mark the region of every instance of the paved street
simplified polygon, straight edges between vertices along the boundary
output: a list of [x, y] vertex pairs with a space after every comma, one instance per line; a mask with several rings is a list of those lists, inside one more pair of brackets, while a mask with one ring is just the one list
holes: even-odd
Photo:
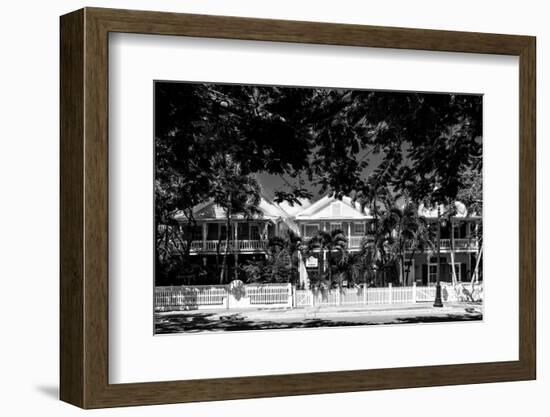
[[435, 308], [429, 303], [412, 304], [369, 306], [349, 306], [283, 309], [209, 310], [168, 312], [155, 314], [155, 330], [156, 334], [186, 332], [256, 330], [348, 326], [394, 324], [432, 323], [441, 322], [482, 320], [482, 305], [473, 303], [450, 303], [441, 308]]

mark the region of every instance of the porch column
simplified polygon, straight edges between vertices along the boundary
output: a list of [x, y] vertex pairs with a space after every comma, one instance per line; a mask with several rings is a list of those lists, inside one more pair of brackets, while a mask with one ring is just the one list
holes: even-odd
[[202, 224], [202, 246], [203, 250], [206, 250], [207, 231], [207, 226], [208, 226], [206, 222]]
[[467, 253], [467, 272], [466, 277], [468, 281], [469, 281], [472, 274], [471, 265], [471, 260], [472, 254], [469, 250]]
[[430, 284], [430, 253], [428, 250], [426, 253], [427, 275], [427, 286], [431, 285]]
[[475, 275], [474, 280], [476, 284], [479, 282], [479, 265], [480, 259], [478, 258], [480, 250], [481, 252], [483, 248], [479, 246], [479, 223], [475, 220], [474, 231], [475, 243], [474, 247], [476, 248], [476, 263], [474, 269], [475, 267]]
[[303, 288], [308, 288], [309, 286], [308, 274], [307, 271], [304, 260], [300, 252], [298, 252], [299, 273], [299, 281]]
[[348, 228], [347, 226], [348, 232], [347, 236], [348, 238], [348, 248], [351, 248], [351, 222], [348, 222]]
[[454, 235], [455, 225], [452, 219], [450, 223], [451, 227], [451, 245], [450, 249], [451, 266], [452, 270], [451, 271], [451, 280], [453, 285], [456, 285], [458, 283], [459, 279], [456, 274], [455, 268], [455, 264], [456, 260], [454, 255], [455, 255], [456, 250], [455, 245]]
[[234, 279], [238, 279], [238, 253], [239, 249], [238, 242], [238, 227], [239, 223], [235, 221], [234, 226], [234, 231], [233, 236], [234, 234], [234, 239], [233, 250], [235, 267], [234, 274]]

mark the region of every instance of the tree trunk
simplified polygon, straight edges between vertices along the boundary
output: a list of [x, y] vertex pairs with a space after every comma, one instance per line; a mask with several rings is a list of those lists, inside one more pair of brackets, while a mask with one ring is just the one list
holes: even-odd
[[326, 253], [328, 277], [329, 285], [329, 290], [332, 289], [332, 274], [331, 255], [331, 251], [329, 248]]
[[231, 200], [232, 199], [228, 198], [228, 206], [226, 209], [226, 232], [225, 247], [220, 276], [220, 284], [224, 284], [224, 278], [226, 274], [227, 262], [228, 255], [229, 249], [230, 236], [231, 216], [231, 210], [230, 205]]
[[437, 268], [436, 281], [436, 285], [439, 286], [440, 284], [440, 278], [441, 267], [440, 263], [441, 241], [440, 243], [441, 237], [441, 227], [440, 210], [438, 205], [437, 228]]
[[405, 257], [403, 252], [400, 256], [400, 283], [401, 285], [405, 285], [407, 283], [403, 280], [405, 280]]
[[483, 245], [481, 245], [476, 258], [476, 263], [474, 271], [472, 274], [471, 281], [471, 286], [473, 292], [473, 290], [474, 282], [479, 269], [479, 265], [483, 250]]
[[[408, 283], [409, 279], [409, 277], [411, 265], [412, 262], [409, 262], [409, 264], [407, 266], [406, 274], [405, 278], [405, 282]], [[412, 253], [410, 259], [411, 260], [413, 260], [415, 255], [416, 249], [417, 248], [415, 248]]]
[[457, 279], [455, 267], [455, 260], [454, 239], [454, 225], [452, 221], [451, 220], [450, 226], [451, 225], [450, 246], [451, 269], [452, 279], [452, 281], [453, 289], [456, 285], [458, 280]]
[[322, 249], [323, 251], [322, 247], [319, 251], [318, 258], [318, 279], [317, 277], [318, 286], [321, 281], [323, 273], [324, 264], [324, 260], [322, 254]]
[[219, 274], [220, 274], [220, 255], [221, 241], [222, 241], [221, 237], [221, 233], [219, 233], [219, 224], [218, 227], [218, 238], [216, 246], [216, 273]]
[[275, 268], [275, 266], [279, 264], [280, 255], [282, 251], [283, 250], [279, 250], [276, 254], [274, 258], [272, 267], [271, 272], [271, 277], [270, 282], [273, 283], [278, 282], [275, 278], [276, 272], [278, 272]]

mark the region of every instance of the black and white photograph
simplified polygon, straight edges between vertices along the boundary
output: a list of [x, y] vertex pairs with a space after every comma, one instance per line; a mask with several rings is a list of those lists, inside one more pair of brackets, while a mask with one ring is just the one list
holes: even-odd
[[483, 320], [483, 95], [449, 92], [392, 91], [317, 87], [154, 81], [154, 221], [155, 225], [154, 328], [155, 335], [263, 330], [477, 321]]

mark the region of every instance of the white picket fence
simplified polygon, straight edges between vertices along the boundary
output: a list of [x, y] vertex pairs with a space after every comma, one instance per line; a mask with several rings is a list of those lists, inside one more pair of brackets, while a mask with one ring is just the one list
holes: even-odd
[[282, 284], [255, 284], [245, 285], [236, 290], [232, 290], [230, 285], [204, 286], [172, 286], [156, 287], [154, 295], [154, 306], [156, 311], [168, 311], [210, 309], [220, 308], [224, 309], [258, 307], [292, 307], [292, 284], [284, 283]]
[[358, 305], [399, 304], [404, 304], [431, 301], [435, 300], [435, 287], [419, 287], [415, 285], [406, 287], [393, 287], [390, 283], [389, 287], [371, 288], [358, 287], [350, 289], [316, 290], [296, 290], [294, 297], [294, 307], [319, 306]]
[[164, 287], [155, 287], [154, 302], [155, 309], [159, 311], [182, 310], [186, 310], [197, 309], [201, 307], [222, 308], [226, 305], [227, 290], [226, 286], [164, 286]]
[[401, 304], [424, 302], [432, 302], [435, 298], [435, 286], [417, 286], [397, 287], [393, 286], [374, 288], [357, 287], [327, 290], [297, 290], [290, 284], [249, 284], [241, 287], [239, 291], [232, 290], [229, 285], [193, 286], [175, 286], [155, 287], [154, 304], [156, 311], [173, 311], [182, 310], [283, 307], [289, 308], [296, 307], [319, 306]]
[[245, 295], [250, 298], [250, 305], [269, 304], [288, 304], [292, 293], [292, 288], [287, 284], [279, 285], [281, 284], [259, 284], [255, 285], [245, 285]]

